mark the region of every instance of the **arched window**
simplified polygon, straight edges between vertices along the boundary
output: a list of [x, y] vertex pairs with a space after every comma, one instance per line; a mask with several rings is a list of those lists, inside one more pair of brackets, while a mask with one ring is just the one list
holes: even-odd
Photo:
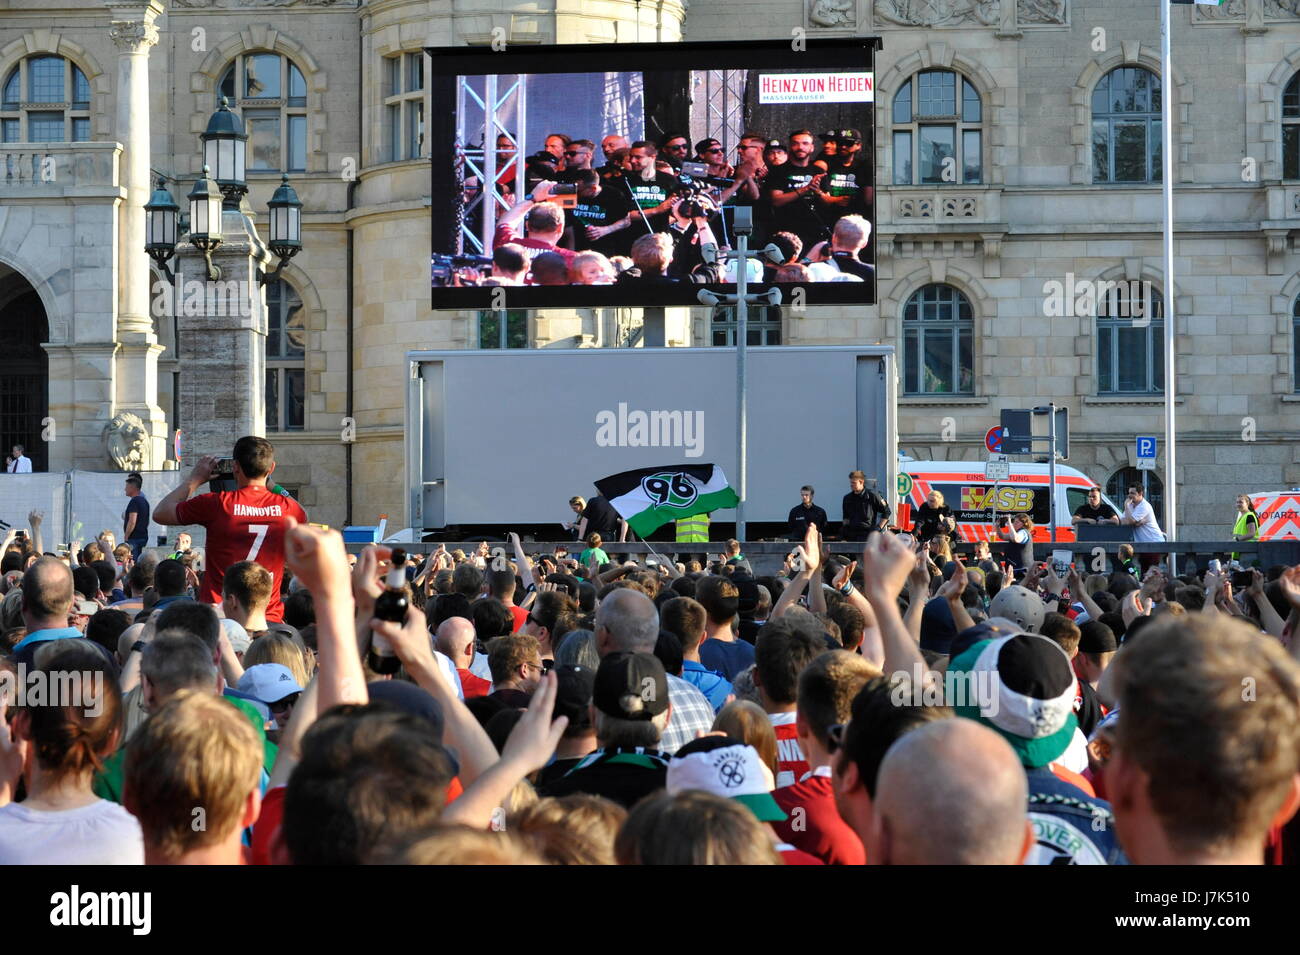
[[974, 373], [973, 350], [974, 323], [971, 305], [961, 292], [949, 285], [931, 284], [916, 291], [907, 301], [903, 314], [904, 391], [906, 395], [974, 394]]
[[1099, 293], [1097, 304], [1098, 362], [1098, 394], [1162, 394], [1164, 389], [1163, 298], [1148, 282], [1126, 281], [1106, 284], [1110, 287]]
[[90, 84], [81, 69], [64, 57], [52, 55], [38, 55], [25, 58], [9, 72], [0, 88], [0, 138], [4, 143], [19, 142], [45, 143], [64, 142], [84, 142], [90, 140]]
[[1124, 467], [1110, 477], [1105, 487], [1105, 492], [1121, 511], [1121, 517], [1129, 486], [1143, 487], [1143, 474], [1147, 475], [1147, 491], [1144, 497], [1152, 506], [1156, 520], [1162, 530], [1167, 530], [1167, 525], [1164, 511], [1163, 484], [1154, 471], [1145, 472], [1133, 467]]
[[276, 53], [259, 52], [245, 54], [227, 68], [218, 86], [217, 100], [224, 96], [233, 110], [240, 112], [248, 137], [247, 168], [248, 173], [271, 172], [301, 172], [306, 170], [307, 143], [306, 83], [302, 71], [286, 57]]
[[1119, 67], [1108, 73], [1093, 90], [1092, 106], [1093, 182], [1098, 183], [1160, 183], [1162, 158], [1161, 87], [1160, 78], [1142, 67]]
[[952, 71], [935, 69], [919, 72], [901, 86], [893, 101], [893, 184], [900, 185], [956, 183], [980, 183], [982, 179], [982, 106], [979, 93], [969, 80]]
[[1296, 73], [1287, 84], [1283, 92], [1282, 107], [1282, 135], [1283, 167], [1282, 178], [1287, 179], [1300, 179], [1300, 73]]
[[284, 431], [303, 430], [305, 426], [305, 353], [307, 334], [302, 301], [297, 292], [285, 281], [277, 280], [267, 286], [268, 332], [266, 342], [266, 426], [268, 431]]

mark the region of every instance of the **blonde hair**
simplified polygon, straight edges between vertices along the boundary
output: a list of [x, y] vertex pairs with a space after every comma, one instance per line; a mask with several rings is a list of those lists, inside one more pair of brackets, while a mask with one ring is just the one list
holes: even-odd
[[662, 791], [642, 799], [633, 809], [615, 840], [615, 855], [619, 865], [777, 865], [781, 862], [766, 826], [757, 819], [753, 812], [736, 801], [699, 790], [686, 790], [673, 794]]
[[370, 861], [374, 864], [418, 865], [542, 865], [547, 864], [525, 842], [507, 833], [492, 832], [460, 826], [439, 826], [407, 839], [400, 844], [379, 848]]
[[[124, 806], [139, 820], [146, 844], [158, 849], [167, 858], [176, 859], [191, 851], [219, 843], [239, 827], [249, 794], [258, 790], [264, 752], [250, 721], [234, 707], [208, 693], [182, 689], [158, 709], [131, 738], [124, 765]], [[196, 825], [195, 807], [203, 809], [202, 825]]]
[[937, 506], [942, 508], [945, 504], [945, 499], [943, 493], [936, 489], [931, 489], [929, 496], [934, 496], [937, 500]]
[[608, 258], [601, 253], [589, 250], [579, 253], [574, 257], [570, 270], [570, 277], [573, 282], [580, 282], [583, 266], [593, 262], [599, 265], [603, 276], [612, 282], [617, 274], [614, 267]]
[[577, 794], [558, 798], [545, 798], [512, 815], [507, 822], [507, 831], [519, 836], [549, 863], [561, 865], [614, 865], [615, 861], [613, 848], [616, 834], [628, 816], [625, 808], [607, 799], [589, 794]]
[[300, 687], [306, 687], [309, 681], [307, 650], [301, 639], [280, 631], [271, 631], [255, 639], [244, 654], [242, 664], [245, 670], [259, 664], [276, 663], [286, 666], [291, 672]]
[[644, 272], [648, 269], [657, 273], [665, 272], [672, 259], [673, 245], [672, 238], [663, 233], [652, 233], [640, 237], [633, 243], [631, 251], [634, 264]]

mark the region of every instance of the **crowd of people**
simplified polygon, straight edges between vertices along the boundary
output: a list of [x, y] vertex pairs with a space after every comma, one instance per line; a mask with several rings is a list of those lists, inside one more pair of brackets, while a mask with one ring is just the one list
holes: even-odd
[[[874, 187], [871, 163], [862, 153], [862, 134], [854, 128], [820, 133], [820, 151], [810, 130], [800, 129], [779, 140], [752, 131], [740, 137], [732, 164], [722, 143], [710, 137], [691, 145], [686, 136], [667, 136], [662, 144], [610, 134], [599, 143], [605, 164], [596, 166], [596, 143], [559, 134], [547, 135], [542, 149], [526, 158], [521, 187], [515, 142], [503, 133], [496, 141], [497, 190], [508, 208], [496, 220], [490, 248], [482, 249], [492, 262], [448, 271], [443, 285], [583, 285], [735, 282], [735, 265], [706, 262], [701, 246], [734, 247], [735, 208], [748, 207], [753, 221], [750, 248], [776, 245], [782, 261], [749, 264], [751, 282], [872, 281], [874, 256], [870, 246]], [[467, 223], [475, 234], [481, 232], [484, 195], [480, 176], [467, 177], [465, 200]]]
[[[203, 576], [180, 549], [169, 556], [101, 540], [64, 559], [45, 551], [36, 518], [29, 536], [4, 541], [0, 606], [0, 863], [121, 864], [1163, 864], [1283, 862], [1295, 849], [1291, 819], [1300, 804], [1300, 567], [1256, 569], [1244, 590], [1220, 573], [1168, 578], [1158, 569], [1084, 576], [1031, 563], [1019, 574], [984, 559], [964, 563], [932, 545], [879, 529], [867, 534], [859, 560], [830, 555], [814, 519], [778, 574], [756, 574], [735, 546], [715, 562], [619, 560], [617, 546], [534, 554], [513, 534], [506, 549], [436, 547], [422, 558], [376, 544], [349, 556], [339, 533], [309, 524], [299, 506], [268, 488], [275, 456], [265, 440], [245, 437], [234, 448], [235, 491], [199, 493], [215, 462], [205, 458], [153, 511], [161, 523], [207, 530]], [[608, 516], [574, 499], [580, 524], [608, 530]], [[377, 642], [401, 664], [390, 674], [370, 668]]]

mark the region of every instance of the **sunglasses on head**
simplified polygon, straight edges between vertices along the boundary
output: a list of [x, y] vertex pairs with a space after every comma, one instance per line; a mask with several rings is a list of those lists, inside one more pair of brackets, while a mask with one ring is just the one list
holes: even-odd
[[833, 754], [843, 747], [844, 743], [844, 736], [848, 724], [834, 724], [827, 729], [828, 744], [828, 753]]

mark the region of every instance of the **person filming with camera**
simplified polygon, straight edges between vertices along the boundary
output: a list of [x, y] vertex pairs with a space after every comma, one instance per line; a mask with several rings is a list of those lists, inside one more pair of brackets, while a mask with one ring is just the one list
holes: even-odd
[[[284, 565], [284, 539], [291, 516], [298, 523], [307, 523], [305, 511], [292, 497], [272, 491], [267, 482], [275, 469], [274, 448], [264, 437], [244, 436], [235, 443], [231, 460], [208, 456], [199, 459], [186, 481], [160, 501], [154, 510], [154, 521], [164, 525], [200, 525], [207, 529], [205, 565], [199, 599], [208, 604], [221, 604], [225, 569], [243, 561], [255, 561], [274, 576], [270, 602], [266, 610], [267, 619], [278, 623], [284, 619], [280, 594]], [[234, 477], [235, 491], [213, 491], [194, 497], [201, 485], [223, 475]]]

